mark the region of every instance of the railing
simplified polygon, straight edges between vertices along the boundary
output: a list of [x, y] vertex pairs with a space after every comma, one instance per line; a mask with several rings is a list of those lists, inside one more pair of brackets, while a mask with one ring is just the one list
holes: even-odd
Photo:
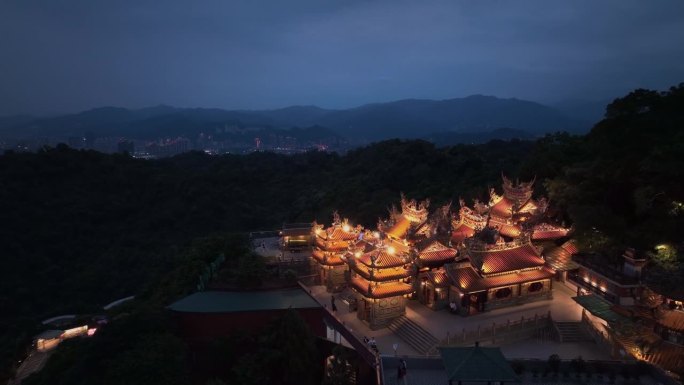
[[613, 348], [615, 344], [610, 335], [598, 329], [594, 323], [590, 320], [586, 313], [586, 310], [583, 309], [581, 319], [581, 326], [589, 335], [593, 340], [612, 356], [613, 354]]
[[611, 266], [598, 263], [594, 261], [591, 255], [575, 254], [572, 259], [586, 269], [611, 281], [624, 286], [626, 285], [633, 286], [641, 284], [639, 278], [635, 277], [627, 276], [620, 270]]
[[[345, 324], [336, 317], [327, 306], [324, 306], [324, 320], [326, 324], [336, 330], [359, 354], [371, 367], [377, 367], [379, 358], [362, 339], [347, 328]], [[310, 290], [303, 282], [299, 281], [299, 286], [313, 299], [318, 302], [315, 296], [314, 297]]]
[[318, 274], [313, 274], [309, 275], [301, 276], [297, 277], [297, 278], [302, 286], [303, 286], [308, 293], [308, 286], [314, 286], [319, 285], [321, 284], [320, 275]]
[[580, 287], [588, 291], [598, 295], [613, 303], [618, 303], [618, 297], [611, 292], [607, 290], [605, 291], [601, 290], [599, 286], [594, 286], [587, 282], [581, 277], [575, 273], [569, 273], [568, 276], [568, 280]]
[[485, 326], [479, 324], [477, 329], [468, 331], [464, 328], [462, 331], [453, 333], [447, 332], [446, 338], [442, 340], [440, 345], [445, 346], [466, 346], [473, 345], [476, 341], [481, 343], [491, 341], [491, 344], [515, 341], [530, 338], [539, 335], [547, 337], [542, 331], [548, 330], [551, 320], [550, 313], [543, 315], [534, 314], [534, 317], [526, 318], [522, 317], [519, 319], [513, 320], [509, 319], [505, 322], [499, 324], [495, 323]]

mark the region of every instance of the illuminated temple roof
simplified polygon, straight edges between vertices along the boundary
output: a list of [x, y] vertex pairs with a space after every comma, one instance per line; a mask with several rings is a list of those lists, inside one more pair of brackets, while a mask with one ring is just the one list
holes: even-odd
[[409, 284], [401, 282], [388, 282], [380, 284], [374, 284], [359, 276], [352, 278], [351, 283], [353, 289], [354, 289], [362, 295], [368, 298], [384, 298], [408, 294], [413, 292], [413, 287]]
[[548, 266], [557, 271], [567, 271], [575, 269], [579, 267], [577, 263], [572, 260], [572, 254], [565, 249], [561, 246], [554, 246], [544, 250], [544, 254], [545, 260]]
[[473, 265], [486, 275], [519, 270], [543, 266], [545, 262], [540, 256], [538, 251], [534, 245], [528, 243], [513, 247], [503, 247], [498, 250], [468, 250]]
[[449, 279], [444, 268], [438, 268], [440, 269], [435, 269], [428, 272], [427, 275], [428, 279], [433, 283], [435, 287], [445, 287], [449, 285]]
[[326, 240], [320, 237], [316, 237], [315, 242], [316, 246], [328, 250], [346, 250], [349, 246], [349, 242], [342, 240]]
[[411, 225], [411, 221], [407, 218], [405, 216], [401, 216], [399, 220], [386, 231], [386, 234], [391, 237], [397, 239], [405, 237]]
[[562, 238], [568, 235], [570, 229], [559, 227], [544, 223], [541, 223], [534, 226], [532, 237], [533, 240], [549, 240]]
[[323, 251], [318, 249], [314, 249], [312, 253], [312, 257], [321, 265], [334, 266], [339, 266], [345, 264], [338, 253], [334, 253]]
[[363, 264], [354, 264], [352, 268], [360, 275], [367, 280], [372, 281], [381, 281], [396, 280], [410, 276], [410, 270], [404, 269], [404, 267], [385, 268], [379, 269], [373, 269]]
[[454, 229], [452, 233], [452, 241], [456, 243], [461, 243], [467, 238], [472, 237], [475, 233], [474, 229], [464, 224], [458, 224]]
[[441, 265], [448, 262], [452, 262], [455, 258], [457, 254], [457, 250], [446, 246], [438, 241], [432, 241], [418, 253], [418, 260], [425, 265]]
[[465, 293], [474, 292], [521, 283], [536, 281], [549, 278], [555, 275], [550, 270], [543, 268], [525, 271], [518, 273], [514, 272], [507, 274], [490, 277], [481, 277], [472, 266], [461, 264], [450, 264], [445, 267], [447, 276], [453, 285], [457, 287]]
[[490, 225], [496, 228], [500, 234], [512, 238], [516, 238], [522, 234], [522, 228], [518, 225], [497, 220], [493, 217], [490, 221]]
[[490, 208], [490, 214], [497, 217], [504, 218], [510, 218], [512, 215], [512, 209], [514, 202], [504, 197], [503, 197]]
[[559, 247], [561, 247], [572, 255], [579, 253], [579, 250], [574, 240], [568, 240]]
[[360, 263], [372, 268], [385, 268], [402, 266], [408, 263], [395, 252], [391, 253], [388, 247], [382, 247], [363, 254], [359, 258], [355, 259]]
[[684, 332], [684, 312], [678, 311], [666, 310], [668, 311], [663, 311], [659, 318], [655, 321], [659, 323], [659, 324], [668, 329], [680, 332]]

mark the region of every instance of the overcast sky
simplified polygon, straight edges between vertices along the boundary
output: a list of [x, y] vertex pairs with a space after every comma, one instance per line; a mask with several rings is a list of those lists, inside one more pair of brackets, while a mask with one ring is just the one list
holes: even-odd
[[528, 99], [547, 103], [572, 98], [604, 100], [638, 87], [661, 89], [684, 81], [684, 1], [604, 0], [571, 1], [533, 0], [498, 1], [362, 0], [106, 0], [0, 0], [0, 114], [72, 112], [105, 105], [137, 107], [165, 104], [185, 107], [274, 108], [303, 103], [335, 108], [406, 98], [448, 98], [479, 94]]

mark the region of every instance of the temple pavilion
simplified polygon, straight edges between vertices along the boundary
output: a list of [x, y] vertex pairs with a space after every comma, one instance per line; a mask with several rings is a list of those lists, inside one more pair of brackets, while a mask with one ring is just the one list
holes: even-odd
[[333, 216], [333, 222], [331, 226], [327, 228], [320, 224], [314, 223], [313, 228], [314, 244], [314, 248], [312, 252], [312, 258], [316, 261], [315, 269], [320, 278], [321, 283], [325, 286], [328, 292], [338, 292], [344, 289], [347, 285], [345, 274], [347, 267], [347, 263], [342, 257], [360, 236], [362, 230], [361, 226], [353, 227], [349, 224], [347, 219], [341, 220], [336, 211]]
[[401, 198], [401, 212], [397, 212], [395, 209], [391, 209], [389, 221], [385, 222], [380, 222], [378, 226], [379, 230], [385, 233], [389, 238], [397, 240], [403, 240], [411, 237], [419, 233], [424, 233], [428, 231], [427, 226], [428, 214], [429, 200], [417, 201], [414, 199], [408, 200], [402, 193]]
[[450, 203], [438, 209], [425, 224], [427, 231], [423, 232], [412, 240], [413, 250], [416, 256], [414, 260], [418, 271], [418, 276], [414, 283], [414, 287], [419, 301], [434, 310], [446, 307], [449, 301], [448, 294], [449, 283], [444, 268], [446, 264], [454, 262], [459, 256], [458, 250], [451, 246], [451, 239], [452, 229], [451, 224]]
[[450, 283], [449, 299], [455, 301], [461, 315], [470, 315], [497, 308], [552, 297], [552, 279], [554, 272], [547, 268], [538, 248], [532, 244], [530, 235], [526, 234], [512, 242], [506, 242], [493, 227], [488, 227], [466, 240], [464, 251], [465, 259], [455, 263], [446, 265], [445, 271]]
[[347, 254], [347, 260], [351, 268], [350, 285], [358, 295], [357, 310], [358, 318], [368, 324], [372, 330], [387, 326], [394, 318], [405, 314], [405, 308], [407, 297], [414, 292], [413, 287], [409, 282], [413, 273], [413, 263], [407, 246], [402, 243], [389, 239], [378, 239], [372, 250], [363, 253], [357, 250], [353, 255]]

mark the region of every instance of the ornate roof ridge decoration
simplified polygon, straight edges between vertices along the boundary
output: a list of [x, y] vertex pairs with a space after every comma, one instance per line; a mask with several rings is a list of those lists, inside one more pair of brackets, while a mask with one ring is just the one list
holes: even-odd
[[412, 222], [417, 223], [422, 223], [427, 219], [430, 200], [426, 199], [422, 201], [418, 201], [414, 199], [408, 200], [403, 193], [400, 194], [401, 198], [402, 214], [404, 216]]
[[502, 195], [498, 195], [493, 187], [489, 189], [489, 197], [490, 195], [489, 205], [488, 205], [490, 208], [498, 203], [504, 198]]
[[394, 247], [386, 245], [379, 245], [376, 249], [363, 253], [358, 257], [356, 261], [365, 265], [371, 268], [390, 268], [402, 266], [412, 262], [408, 253], [397, 250]]
[[529, 245], [534, 247], [538, 253], [538, 249], [531, 243], [531, 234], [525, 231], [522, 235], [509, 242], [506, 242], [501, 239], [494, 244], [489, 244], [476, 237], [466, 238], [464, 242], [469, 253], [483, 253], [495, 251], [499, 251], [513, 249], [523, 247]]
[[333, 226], [341, 223], [341, 219], [339, 214], [337, 210], [334, 210], [333, 213], [333, 219], [332, 224]]
[[459, 222], [457, 223], [463, 224], [473, 229], [478, 229], [484, 228], [487, 222], [488, 218], [476, 212], [463, 203], [459, 210]]
[[430, 242], [426, 247], [421, 250], [420, 249], [420, 253], [443, 250], [447, 249], [451, 249], [438, 240], [435, 239]]
[[504, 197], [513, 201], [520, 207], [530, 199], [532, 195], [533, 191], [533, 187], [536, 180], [536, 175], [532, 180], [528, 182], [521, 182], [518, 180], [516, 180], [515, 184], [502, 173], [501, 174], [503, 182]]
[[540, 222], [536, 224], [535, 224], [533, 228], [536, 231], [546, 231], [569, 230], [569, 228], [561, 227], [563, 226], [558, 226], [545, 222]]

